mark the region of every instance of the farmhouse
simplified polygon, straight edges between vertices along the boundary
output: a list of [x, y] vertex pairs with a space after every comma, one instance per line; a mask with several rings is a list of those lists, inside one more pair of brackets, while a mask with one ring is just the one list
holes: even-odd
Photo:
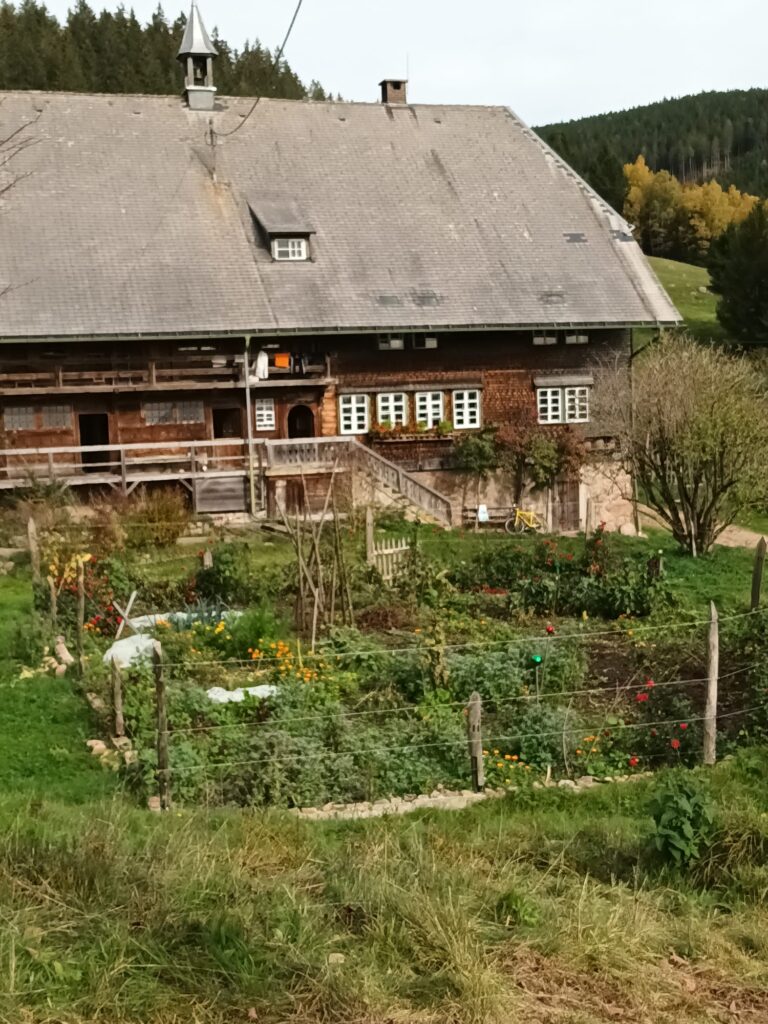
[[[179, 54], [185, 77], [182, 97], [18, 92], [0, 94], [0, 137], [20, 142], [0, 184], [0, 406], [0, 488], [16, 487], [31, 475], [130, 490], [142, 482], [177, 480], [189, 489], [198, 510], [262, 509], [272, 501], [296, 502], [329, 469], [355, 465], [382, 490], [443, 521], [456, 520], [462, 489], [451, 456], [456, 436], [530, 415], [544, 426], [570, 425], [584, 435], [596, 456], [577, 479], [560, 481], [542, 500], [554, 527], [583, 527], [587, 498], [617, 525], [628, 510], [599, 466], [609, 457], [609, 428], [590, 413], [590, 393], [605, 361], [628, 363], [633, 329], [674, 324], [680, 319], [622, 219], [507, 108], [413, 105], [402, 81], [382, 81], [380, 103], [347, 103], [218, 97], [215, 88], [215, 50], [194, 4]], [[490, 480], [485, 498], [491, 504], [509, 501], [500, 481]]]

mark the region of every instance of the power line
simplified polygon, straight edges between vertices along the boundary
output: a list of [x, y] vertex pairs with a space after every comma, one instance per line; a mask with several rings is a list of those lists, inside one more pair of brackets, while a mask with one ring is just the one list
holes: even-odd
[[[303, 4], [303, 0], [298, 0], [295, 10], [286, 34], [276, 56], [268, 83], [267, 88], [271, 87], [280, 69], [280, 64], [285, 49], [289, 40]], [[240, 130], [254, 112], [262, 98], [263, 93], [256, 98], [249, 111], [235, 128], [227, 132], [219, 132], [210, 127], [211, 144], [215, 145], [216, 137], [223, 138], [230, 137]]]

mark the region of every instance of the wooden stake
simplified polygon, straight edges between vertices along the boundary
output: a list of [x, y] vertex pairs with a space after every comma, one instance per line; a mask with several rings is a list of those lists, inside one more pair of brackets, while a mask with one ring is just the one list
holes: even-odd
[[160, 643], [155, 641], [153, 645], [153, 666], [155, 682], [156, 700], [157, 760], [157, 767], [158, 787], [161, 811], [169, 811], [171, 804], [171, 785], [169, 765], [167, 712], [167, 703], [162, 658], [162, 649]]
[[757, 610], [760, 604], [762, 583], [762, 579], [767, 547], [765, 537], [761, 537], [756, 546], [752, 580], [751, 609], [753, 611]]
[[368, 505], [366, 508], [366, 521], [365, 525], [366, 533], [366, 561], [369, 566], [375, 565], [375, 545], [374, 522], [374, 515], [372, 506]]
[[37, 529], [34, 518], [30, 516], [27, 523], [27, 532], [33, 581], [37, 583], [41, 581], [41, 560]]
[[114, 720], [115, 736], [119, 738], [125, 736], [125, 731], [123, 707], [122, 680], [118, 665], [114, 657], [111, 661], [111, 680]]
[[714, 765], [716, 760], [717, 707], [718, 695], [719, 660], [719, 623], [718, 614], [715, 604], [711, 601], [710, 610], [710, 620], [708, 650], [708, 674], [707, 695], [704, 726], [703, 762], [707, 765]]
[[58, 625], [57, 606], [58, 598], [56, 586], [53, 577], [49, 575], [47, 579], [49, 589], [50, 605], [52, 628], [54, 635], [57, 631]]
[[472, 786], [474, 792], [482, 792], [485, 786], [484, 765], [481, 728], [482, 710], [482, 700], [480, 694], [474, 691], [469, 699], [467, 720], [468, 726], [468, 736]]

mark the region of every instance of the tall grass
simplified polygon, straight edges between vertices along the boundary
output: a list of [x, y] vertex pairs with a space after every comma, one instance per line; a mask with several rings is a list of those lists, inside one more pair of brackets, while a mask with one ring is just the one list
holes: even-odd
[[[81, 809], [42, 802], [0, 802], [0, 1021], [35, 1023], [228, 1024], [252, 1019], [263, 1022], [413, 1022], [499, 1024], [513, 1020], [574, 1024], [614, 1021], [700, 1022], [726, 1019], [734, 1002], [745, 1020], [768, 1020], [765, 889], [759, 889], [766, 848], [754, 838], [764, 833], [768, 781], [739, 760], [719, 767], [712, 778], [723, 824], [711, 861], [695, 876], [677, 877], [656, 866], [648, 852], [652, 823], [646, 815], [646, 786], [607, 787], [578, 797], [560, 792], [487, 803], [455, 815], [434, 812], [354, 823], [305, 823], [281, 813], [173, 813], [160, 819], [112, 802]], [[728, 865], [718, 878], [714, 865]]]

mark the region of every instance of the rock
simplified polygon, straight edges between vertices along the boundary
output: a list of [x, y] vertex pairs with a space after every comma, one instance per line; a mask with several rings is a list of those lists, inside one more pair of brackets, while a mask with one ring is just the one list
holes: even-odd
[[129, 766], [138, 763], [138, 755], [136, 751], [132, 750], [125, 750], [123, 754], [124, 765]]
[[345, 963], [346, 959], [345, 955], [337, 952], [329, 954], [328, 959], [329, 965], [337, 965]]
[[703, 294], [707, 294], [709, 290], [707, 287], [702, 285], [698, 287], [698, 291]]
[[130, 739], [124, 735], [120, 737], [111, 737], [111, 742], [114, 748], [119, 751], [126, 751], [132, 749], [132, 744]]
[[65, 676], [67, 671], [67, 666], [63, 664], [61, 665], [57, 665], [54, 672], [56, 678], [61, 678]]
[[105, 713], [107, 709], [104, 701], [98, 694], [91, 692], [86, 692], [86, 699], [93, 711], [94, 711], [100, 714]]
[[154, 813], [160, 813], [161, 811], [160, 796], [150, 796], [147, 802], [147, 806], [150, 811]]
[[571, 790], [575, 790], [577, 788], [577, 784], [573, 780], [567, 779], [561, 779], [557, 784], [558, 788]]
[[540, 782], [535, 780], [532, 784], [532, 789], [537, 790], [542, 790], [544, 789], [544, 785]]
[[576, 780], [577, 786], [581, 788], [589, 788], [593, 787], [598, 784], [596, 779], [590, 775], [585, 775]]
[[631, 523], [622, 523], [619, 528], [620, 535], [634, 537], [632, 536], [636, 536], [636, 531], [634, 525]]
[[613, 776], [608, 776], [604, 777], [603, 782], [608, 783], [612, 783], [615, 781]]
[[418, 798], [418, 794], [406, 794], [401, 798], [407, 802], [415, 802]]
[[108, 748], [102, 740], [98, 739], [86, 740], [86, 744], [90, 749], [92, 755], [96, 757], [100, 757], [107, 753]]

